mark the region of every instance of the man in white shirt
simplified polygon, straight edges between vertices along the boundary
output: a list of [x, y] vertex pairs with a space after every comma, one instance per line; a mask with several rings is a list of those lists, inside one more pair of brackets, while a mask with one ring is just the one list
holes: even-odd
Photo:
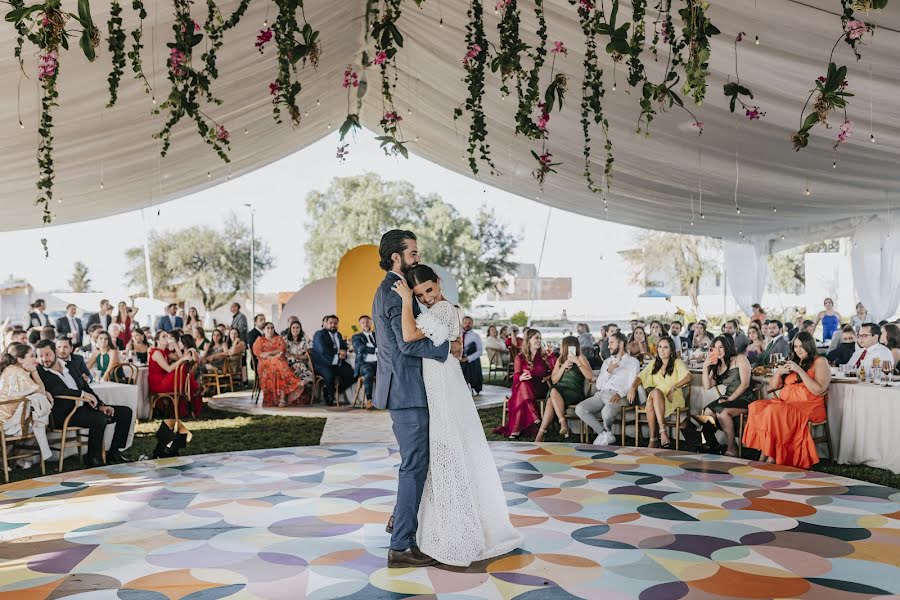
[[[576, 405], [575, 411], [581, 420], [599, 434], [594, 441], [595, 445], [605, 432], [607, 437], [611, 434], [613, 424], [620, 412], [623, 405], [627, 403], [626, 394], [639, 373], [640, 367], [638, 360], [626, 353], [626, 338], [622, 333], [618, 332], [608, 337], [611, 356], [603, 362], [596, 383], [596, 394]], [[599, 413], [604, 423], [601, 423], [595, 415]]]
[[30, 327], [34, 327], [39, 328], [51, 325], [49, 318], [45, 313], [46, 307], [46, 302], [42, 299], [36, 299], [32, 306], [33, 311], [28, 316], [27, 320], [30, 324]]
[[373, 391], [378, 359], [377, 350], [377, 344], [372, 324], [372, 320], [367, 314], [359, 318], [360, 332], [353, 335], [351, 340], [356, 356], [355, 361], [354, 378], [362, 377], [366, 400], [366, 408], [372, 408]]
[[863, 367], [867, 374], [871, 374], [873, 360], [878, 359], [881, 361], [893, 361], [893, 357], [891, 351], [885, 346], [879, 343], [881, 333], [881, 329], [879, 325], [872, 323], [864, 323], [860, 328], [857, 338], [857, 342], [859, 347], [850, 359], [847, 364], [850, 369], [856, 369]]
[[84, 328], [80, 319], [76, 317], [77, 307], [75, 304], [69, 304], [66, 309], [66, 315], [57, 319], [56, 326], [56, 330], [59, 336], [66, 337], [72, 342], [72, 347], [77, 348], [81, 347], [83, 336]]
[[479, 335], [473, 329], [474, 323], [471, 317], [465, 316], [462, 321], [462, 344], [463, 348], [460, 360], [465, 378], [472, 390], [473, 395], [479, 395], [483, 387], [483, 374], [480, 360], [483, 353], [483, 343]]

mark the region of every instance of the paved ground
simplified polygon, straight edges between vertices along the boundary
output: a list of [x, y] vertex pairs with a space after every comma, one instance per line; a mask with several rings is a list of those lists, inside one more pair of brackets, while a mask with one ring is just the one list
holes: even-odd
[[[250, 392], [236, 392], [219, 395], [211, 399], [208, 403], [211, 408], [222, 411], [261, 415], [279, 415], [289, 417], [315, 417], [327, 419], [320, 444], [373, 443], [394, 443], [395, 439], [392, 431], [390, 415], [387, 411], [356, 409], [345, 407], [326, 407], [319, 405], [308, 407], [265, 408], [252, 402]], [[501, 405], [509, 390], [498, 386], [485, 386], [481, 394], [473, 399], [477, 409], [488, 408]]]

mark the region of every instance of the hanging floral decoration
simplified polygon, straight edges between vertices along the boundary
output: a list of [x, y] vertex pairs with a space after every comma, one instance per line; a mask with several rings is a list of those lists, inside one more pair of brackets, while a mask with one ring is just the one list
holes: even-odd
[[[273, 116], [277, 123], [282, 123], [282, 111], [286, 112], [294, 126], [300, 125], [301, 111], [297, 101], [302, 88], [298, 75], [297, 63], [302, 61], [302, 65], [310, 64], [313, 68], [317, 68], [321, 52], [319, 34], [306, 19], [303, 0], [274, 0], [279, 12], [271, 29], [267, 27], [259, 32], [255, 46], [261, 53], [268, 41], [274, 39], [276, 45], [278, 69], [274, 85], [270, 84], [270, 94], [274, 88], [273, 99]], [[296, 16], [298, 7], [303, 23], [302, 27]]]
[[548, 174], [557, 172], [554, 167], [558, 166], [563, 163], [553, 162], [552, 154], [548, 151], [545, 148], [539, 156], [533, 149], [531, 152], [532, 156], [537, 162], [537, 167], [532, 171], [532, 175], [538, 183], [541, 190], [543, 190], [545, 179]]
[[[345, 142], [345, 137], [361, 128], [359, 117], [359, 112], [361, 108], [361, 95], [359, 95], [359, 91], [365, 92], [365, 84], [354, 69], [352, 65], [348, 65], [343, 74], [342, 87], [347, 90], [347, 117], [339, 129], [340, 141], [337, 152], [337, 158], [343, 163], [349, 153], [349, 144]], [[356, 112], [351, 112], [351, 100], [353, 91], [356, 91], [358, 96]], [[364, 52], [364, 63], [368, 60]]]
[[141, 56], [141, 52], [143, 48], [142, 40], [143, 32], [143, 21], [148, 16], [142, 0], [132, 0], [132, 8], [137, 14], [141, 24], [131, 32], [132, 41], [132, 49], [127, 53], [135, 79], [143, 80], [145, 92], [149, 94], [152, 90], [149, 81], [143, 71], [143, 66]]
[[501, 81], [500, 91], [504, 98], [510, 94], [509, 82], [514, 79], [518, 90], [520, 90], [524, 73], [521, 61], [521, 54], [529, 49], [522, 39], [520, 34], [521, 16], [517, 0], [497, 0], [496, 9], [501, 15], [498, 29], [500, 44], [494, 56], [489, 63], [492, 73], [500, 73]]
[[476, 176], [479, 171], [479, 160], [489, 166], [492, 176], [498, 171], [490, 156], [490, 146], [487, 141], [488, 134], [483, 102], [486, 68], [490, 59], [488, 44], [484, 28], [482, 0], [472, 0], [467, 13], [469, 20], [467, 24], [465, 38], [467, 50], [462, 60], [466, 74], [464, 79], [468, 90], [468, 96], [462, 107], [457, 107], [453, 112], [454, 119], [460, 119], [466, 111], [471, 114], [467, 150], [469, 167]]
[[[543, 4], [543, 0], [535, 0], [535, 7], [534, 12], [537, 23], [536, 35], [539, 41], [537, 46], [528, 52], [531, 63], [531, 69], [523, 73], [524, 77], [517, 86], [518, 106], [516, 117], [516, 132], [532, 139], [540, 139], [544, 137], [544, 132], [538, 129], [532, 115], [540, 97], [540, 72], [547, 57], [547, 27]], [[500, 52], [504, 52], [502, 46]]]
[[741, 43], [746, 35], [744, 32], [740, 32], [735, 38], [734, 44], [735, 62], [735, 81], [726, 83], [723, 88], [724, 95], [730, 98], [729, 109], [734, 114], [737, 103], [744, 109], [746, 117], [751, 121], [758, 120], [766, 114], [758, 105], [752, 105], [745, 103], [741, 96], [747, 97], [749, 101], [753, 99], [753, 93], [747, 88], [741, 84], [738, 69], [738, 44]]
[[125, 49], [126, 35], [123, 29], [122, 8], [118, 0], [112, 0], [108, 25], [108, 47], [111, 57], [113, 68], [108, 78], [110, 98], [107, 104], [108, 108], [114, 106], [117, 100], [117, 92], [126, 64], [126, 53]]
[[206, 72], [212, 80], [218, 79], [217, 54], [224, 42], [224, 33], [235, 27], [246, 12], [251, 0], [241, 0], [235, 10], [228, 19], [224, 18], [218, 6], [214, 0], [207, 0], [207, 18], [203, 26], [207, 39], [207, 47], [201, 58], [204, 63]]

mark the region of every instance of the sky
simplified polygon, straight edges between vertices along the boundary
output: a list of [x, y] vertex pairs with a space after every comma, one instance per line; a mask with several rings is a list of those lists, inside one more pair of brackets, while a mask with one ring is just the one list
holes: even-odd
[[[350, 147], [350, 155], [343, 165], [336, 160], [337, 132], [277, 162], [197, 193], [143, 210], [147, 228], [169, 232], [193, 225], [219, 226], [230, 211], [250, 221], [250, 209], [244, 205], [251, 202], [255, 217], [255, 234], [269, 243], [277, 265], [263, 276], [257, 288], [258, 293], [298, 290], [308, 271], [304, 245], [307, 238], [305, 198], [310, 191], [326, 189], [332, 178], [376, 171], [383, 179], [406, 179], [422, 194], [436, 193], [467, 216], [474, 217], [482, 203], [494, 208], [500, 218], [522, 237], [514, 260], [537, 264], [549, 208], [543, 204], [501, 191], [411, 155], [409, 159], [386, 157], [370, 132], [364, 131]], [[38, 291], [66, 290], [76, 259], [87, 265], [94, 290], [112, 294], [127, 291], [123, 278], [128, 268], [124, 249], [143, 243], [144, 224], [140, 210], [98, 220], [34, 230], [0, 233], [0, 254], [17, 257], [15, 263], [4, 261], [0, 280], [10, 275], [27, 278]], [[574, 297], [585, 296], [612, 283], [626, 284], [630, 275], [615, 250], [633, 247], [637, 229], [553, 209], [540, 276], [573, 277]], [[52, 254], [45, 259], [39, 240], [46, 234]]]

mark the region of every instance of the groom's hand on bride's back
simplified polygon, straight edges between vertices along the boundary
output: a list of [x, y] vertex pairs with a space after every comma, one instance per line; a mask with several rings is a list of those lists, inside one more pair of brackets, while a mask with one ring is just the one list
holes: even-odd
[[460, 359], [462, 355], [462, 351], [463, 347], [461, 338], [457, 338], [451, 342], [450, 347], [450, 352], [455, 358]]

